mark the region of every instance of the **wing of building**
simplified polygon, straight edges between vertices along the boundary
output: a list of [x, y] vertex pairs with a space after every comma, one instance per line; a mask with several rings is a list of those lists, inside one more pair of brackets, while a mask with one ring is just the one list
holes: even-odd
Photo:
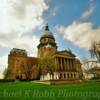
[[[27, 54], [26, 50], [25, 50], [14, 48], [11, 50], [8, 56], [8, 71], [5, 78], [8, 79], [14, 80], [19, 79], [23, 79], [21, 80], [28, 79], [34, 80], [37, 79], [44, 80], [61, 79], [81, 79], [82, 77], [81, 63], [80, 63], [79, 59], [76, 58], [75, 54], [74, 54], [69, 50], [58, 51], [57, 49], [57, 45], [54, 37], [52, 32], [50, 32], [48, 25], [46, 25], [40, 38], [40, 42], [37, 47], [38, 49], [38, 56], [36, 57], [29, 57]], [[53, 57], [53, 62], [52, 66], [49, 65], [52, 65], [48, 63], [50, 63], [49, 60], [44, 62], [45, 63], [44, 65], [40, 64], [42, 58], [46, 58], [47, 57]], [[52, 69], [52, 73], [51, 74], [50, 69]], [[44, 70], [45, 74], [42, 73]], [[47, 68], [44, 67], [46, 66]], [[47, 63], [47, 67], [46, 65]], [[40, 67], [41, 66], [43, 67]]]

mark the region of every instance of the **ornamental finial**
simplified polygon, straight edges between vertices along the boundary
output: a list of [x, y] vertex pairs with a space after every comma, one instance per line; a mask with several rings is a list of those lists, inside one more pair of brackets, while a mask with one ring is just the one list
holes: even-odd
[[49, 28], [48, 23], [46, 24], [44, 29], [47, 31], [49, 31]]

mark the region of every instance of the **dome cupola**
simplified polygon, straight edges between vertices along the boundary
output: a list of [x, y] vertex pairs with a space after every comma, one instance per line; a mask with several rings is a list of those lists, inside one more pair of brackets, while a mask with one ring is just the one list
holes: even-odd
[[57, 51], [57, 47], [54, 36], [53, 36], [52, 32], [50, 32], [48, 24], [45, 25], [47, 26], [45, 26], [41, 36], [40, 38], [40, 42], [38, 46], [38, 57], [42, 57], [48, 55], [52, 55]]
[[47, 23], [46, 26], [45, 26], [42, 34], [40, 40], [43, 38], [51, 38], [55, 40], [54, 36], [53, 36], [52, 32], [49, 31], [49, 27]]

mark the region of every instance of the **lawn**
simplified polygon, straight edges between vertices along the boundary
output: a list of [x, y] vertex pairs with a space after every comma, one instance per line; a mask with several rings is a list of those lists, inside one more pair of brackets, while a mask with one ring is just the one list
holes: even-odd
[[0, 100], [100, 100], [100, 83], [94, 82], [84, 83], [78, 84], [74, 84], [58, 85], [48, 85], [36, 83], [28, 82], [14, 82], [2, 83], [1, 81], [0, 86]]

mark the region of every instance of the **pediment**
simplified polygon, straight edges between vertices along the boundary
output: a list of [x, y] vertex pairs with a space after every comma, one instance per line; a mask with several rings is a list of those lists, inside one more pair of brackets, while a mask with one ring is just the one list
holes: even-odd
[[57, 54], [59, 55], [71, 57], [75, 57], [75, 55], [70, 51], [65, 50], [63, 51], [58, 51]]

